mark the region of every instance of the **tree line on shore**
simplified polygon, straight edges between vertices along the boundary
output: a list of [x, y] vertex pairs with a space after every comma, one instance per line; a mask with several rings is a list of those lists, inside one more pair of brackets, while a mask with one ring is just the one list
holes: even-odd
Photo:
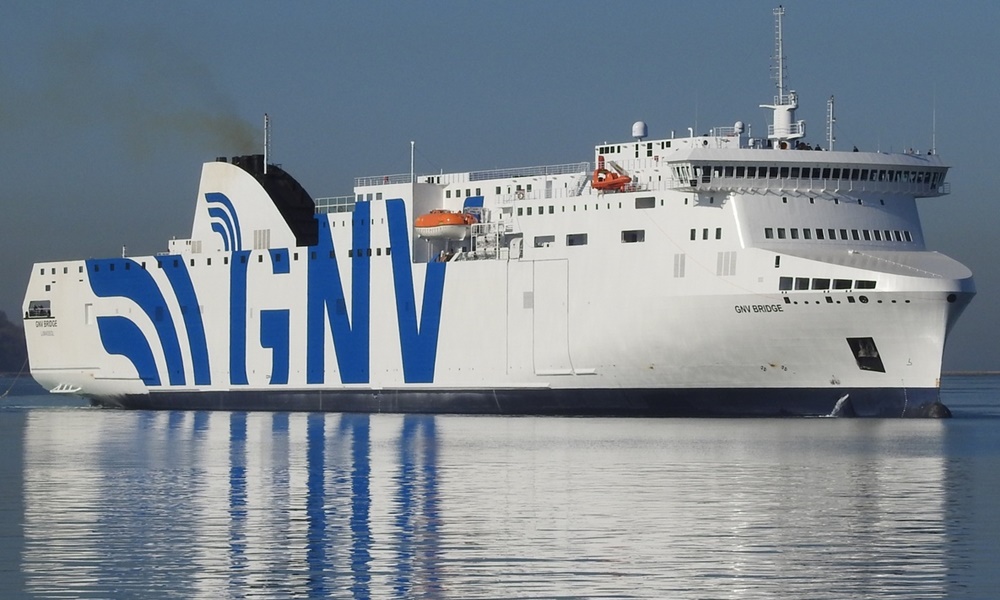
[[24, 334], [22, 327], [8, 320], [6, 313], [0, 310], [0, 373], [7, 373], [16, 374], [23, 369], [27, 370], [26, 361], [27, 353]]

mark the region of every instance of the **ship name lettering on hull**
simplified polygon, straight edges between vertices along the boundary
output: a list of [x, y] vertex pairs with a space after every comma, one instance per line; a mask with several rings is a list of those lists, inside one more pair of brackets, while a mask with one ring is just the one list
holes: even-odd
[[783, 306], [776, 304], [757, 304], [753, 305], [738, 305], [734, 306], [735, 312], [738, 314], [765, 313], [778, 313], [783, 312]]

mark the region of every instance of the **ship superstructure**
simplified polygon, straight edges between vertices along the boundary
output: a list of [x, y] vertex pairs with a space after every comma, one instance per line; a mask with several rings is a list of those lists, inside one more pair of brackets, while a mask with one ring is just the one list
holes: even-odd
[[[289, 174], [256, 155], [207, 163], [203, 168], [191, 236], [171, 241], [165, 255], [35, 264], [23, 311], [33, 376], [48, 389], [86, 395], [101, 404], [126, 407], [604, 415], [818, 415], [923, 415], [936, 412], [943, 349], [948, 330], [975, 293], [971, 272], [956, 261], [926, 249], [915, 200], [948, 194], [947, 168], [935, 153], [898, 153], [822, 150], [804, 142], [805, 124], [794, 119], [797, 95], [784, 91], [783, 67], [767, 138], [753, 138], [741, 122], [699, 135], [648, 139], [645, 123], [636, 123], [631, 141], [597, 145], [591, 162], [426, 175], [408, 173], [357, 178], [352, 196], [312, 199]], [[781, 57], [781, 15], [777, 13], [777, 57]]]

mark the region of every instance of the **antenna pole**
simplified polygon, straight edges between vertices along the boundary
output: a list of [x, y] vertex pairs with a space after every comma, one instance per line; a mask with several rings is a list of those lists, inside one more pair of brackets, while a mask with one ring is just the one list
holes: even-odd
[[834, 106], [835, 101], [833, 95], [831, 95], [827, 104], [827, 140], [828, 150], [833, 151], [836, 138], [835, 139], [834, 127], [836, 119], [835, 117]]
[[414, 181], [414, 157], [415, 141], [411, 141], [411, 149], [410, 172], [410, 179], [411, 185]]
[[269, 117], [266, 112], [264, 115], [264, 143], [263, 148], [264, 160], [263, 171], [266, 176], [267, 173], [270, 145], [270, 130]]
[[784, 13], [784, 8], [780, 5], [772, 11], [775, 16], [775, 45], [774, 66], [775, 72], [773, 76], [776, 81], [779, 97], [777, 104], [781, 104], [785, 94], [784, 78], [786, 66], [783, 50], [782, 17]]
[[932, 134], [931, 155], [937, 155], [936, 146], [936, 83], [935, 85], [933, 94], [932, 107]]

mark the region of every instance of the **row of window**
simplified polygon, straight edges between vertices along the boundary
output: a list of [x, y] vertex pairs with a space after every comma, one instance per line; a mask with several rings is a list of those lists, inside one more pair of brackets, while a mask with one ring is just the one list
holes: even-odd
[[[464, 190], [466, 195], [462, 196], [462, 190], [458, 189], [454, 191], [454, 196], [457, 198], [467, 198], [473, 196], [471, 188], [468, 188]], [[481, 188], [475, 188], [475, 192], [474, 196], [481, 196]], [[447, 198], [452, 198], [452, 190], [448, 189], [445, 193]], [[496, 187], [496, 194], [499, 195], [500, 193], [500, 187]], [[528, 184], [528, 191], [531, 191], [531, 184]]]
[[807, 228], [780, 228], [764, 227], [764, 235], [765, 239], [820, 240], [868, 241], [907, 242], [913, 242], [912, 234], [907, 230], [861, 230], [855, 229], [817, 228], [813, 229]]
[[[391, 247], [378, 248], [354, 248], [348, 249], [348, 257], [381, 256], [391, 256]], [[283, 252], [273, 252], [274, 263], [280, 263], [286, 260], [287, 254]], [[178, 267], [181, 259], [176, 258], [172, 259], [172, 267]], [[292, 261], [299, 261], [299, 252], [292, 252]], [[130, 270], [132, 261], [124, 261], [124, 270]], [[317, 259], [317, 252], [313, 251], [309, 253], [311, 261]], [[247, 255], [240, 255], [240, 263], [244, 265], [247, 261]], [[93, 267], [94, 272], [99, 272], [102, 265], [95, 263]], [[115, 271], [116, 264], [108, 263], [108, 271]], [[264, 255], [260, 252], [257, 256], [259, 264], [263, 262]], [[223, 256], [223, 265], [229, 265], [229, 256]], [[205, 265], [212, 266], [212, 258], [207, 256]], [[146, 261], [139, 262], [141, 269], [146, 270], [147, 266]], [[163, 268], [165, 261], [157, 261], [157, 268]], [[188, 259], [191, 267], [195, 267], [195, 259]], [[63, 266], [62, 274], [68, 274], [69, 268]], [[335, 258], [335, 251], [329, 251], [329, 258]], [[51, 275], [56, 275], [56, 267], [49, 270]], [[78, 268], [78, 273], [83, 273], [84, 268], [81, 264]], [[46, 275], [44, 266], [40, 271], [40, 275]]]
[[[517, 206], [517, 216], [526, 216], [550, 214], [555, 214], [555, 205], [546, 206], [538, 206], [536, 211], [532, 210], [536, 207], [526, 206]], [[635, 209], [644, 209], [653, 208], [657, 205], [655, 197], [639, 197], [635, 199]], [[593, 203], [593, 210], [600, 210], [600, 203]], [[606, 202], [606, 209], [612, 209], [612, 202]], [[582, 210], [587, 211], [590, 205], [582, 204]], [[574, 203], [571, 212], [577, 212], [578, 208]], [[560, 212], [565, 213], [567, 207], [563, 205]], [[617, 202], [617, 208], [622, 208], [622, 202]], [[664, 206], [664, 200], [660, 199], [660, 206]], [[685, 198], [685, 204], [689, 201]]]
[[[622, 230], [620, 239], [621, 243], [641, 243], [645, 241], [645, 231], [641, 230]], [[575, 233], [566, 235], [565, 242], [566, 246], [579, 246], [588, 244], [588, 233]], [[555, 235], [540, 235], [534, 237], [533, 244], [534, 248], [542, 248], [549, 247], [555, 243]]]
[[[701, 231], [701, 240], [709, 240], [709, 228], [703, 228]], [[694, 241], [698, 239], [698, 231], [695, 227], [690, 230], [690, 240]], [[714, 239], [718, 240], [722, 239], [722, 228], [715, 228], [715, 237]]]
[[699, 179], [707, 183], [713, 178], [776, 179], [803, 179], [861, 181], [926, 184], [933, 189], [943, 182], [944, 173], [933, 171], [917, 171], [898, 169], [878, 169], [819, 167], [761, 166], [740, 165], [714, 166], [681, 165], [673, 168], [675, 177], [682, 180]]
[[875, 289], [877, 283], [873, 280], [858, 280], [854, 281], [846, 279], [814, 278], [802, 277], [779, 277], [779, 291], [802, 290], [810, 290], [823, 291], [832, 290], [869, 289]]
[[[622, 147], [621, 143], [616, 145], [599, 146], [597, 149], [599, 155], [613, 154], [622, 153]], [[651, 157], [654, 146], [654, 142], [647, 142], [643, 143], [635, 143], [635, 152], [638, 154], [640, 148], [644, 148], [646, 150], [647, 156]], [[659, 149], [666, 149], [671, 147], [671, 140], [666, 140], [656, 143]]]

